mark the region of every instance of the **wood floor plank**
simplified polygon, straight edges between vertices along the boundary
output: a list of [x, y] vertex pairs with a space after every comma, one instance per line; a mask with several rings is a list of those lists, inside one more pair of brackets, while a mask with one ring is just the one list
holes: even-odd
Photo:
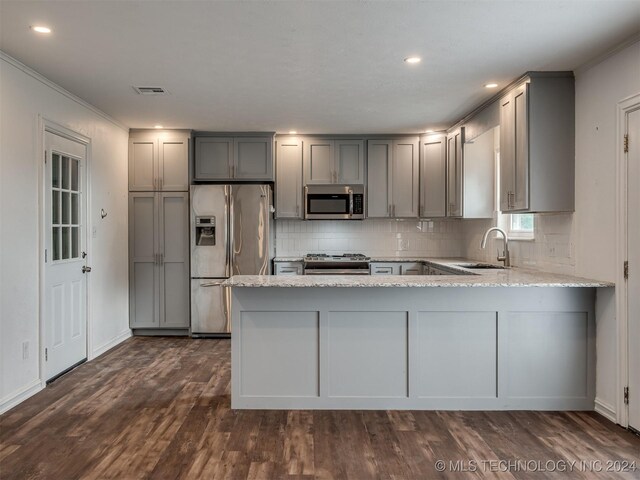
[[[640, 438], [591, 412], [486, 412], [388, 411], [235, 411], [230, 408], [230, 342], [226, 340], [195, 340], [184, 338], [134, 337], [94, 361], [78, 367], [20, 405], [0, 417], [0, 476], [1, 480], [26, 479], [121, 479], [242, 479], [261, 480], [284, 479], [348, 480], [385, 479], [391, 480], [480, 478], [531, 479], [640, 478], [640, 472], [535, 472], [523, 470], [493, 471], [478, 467], [473, 471], [460, 471], [471, 461], [505, 461], [560, 462], [620, 461], [635, 462], [640, 470]], [[438, 459], [446, 463], [444, 471], [435, 469]]]

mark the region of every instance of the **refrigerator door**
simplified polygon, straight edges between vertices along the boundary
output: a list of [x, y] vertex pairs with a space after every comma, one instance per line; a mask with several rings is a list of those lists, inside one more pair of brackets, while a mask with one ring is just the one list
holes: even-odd
[[221, 278], [230, 276], [230, 255], [228, 239], [229, 235], [228, 227], [229, 195], [229, 185], [197, 185], [191, 187], [191, 278]]
[[191, 279], [191, 332], [193, 336], [216, 334], [223, 334], [230, 333], [230, 289], [227, 287], [222, 287], [221, 284], [225, 279]]
[[230, 185], [231, 192], [230, 215], [231, 243], [231, 269], [232, 275], [270, 275], [270, 270], [271, 204], [272, 197], [270, 185]]

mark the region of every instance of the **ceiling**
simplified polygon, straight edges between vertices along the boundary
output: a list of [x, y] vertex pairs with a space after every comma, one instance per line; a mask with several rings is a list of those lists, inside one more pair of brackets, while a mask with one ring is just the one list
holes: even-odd
[[[160, 123], [167, 128], [231, 131], [266, 131], [310, 133], [380, 133], [417, 132], [449, 126], [495, 93], [482, 87], [491, 80], [503, 86], [528, 70], [573, 70], [640, 31], [640, 1], [430, 1], [416, 2], [394, 1], [297, 1], [59, 1], [0, 0], [0, 49], [132, 128], [146, 128]], [[164, 96], [140, 96], [132, 89], [134, 85], [165, 87], [171, 94]], [[36, 34], [29, 28], [42, 23], [53, 29], [50, 35]], [[412, 66], [402, 60], [413, 54], [422, 57], [422, 62]]]

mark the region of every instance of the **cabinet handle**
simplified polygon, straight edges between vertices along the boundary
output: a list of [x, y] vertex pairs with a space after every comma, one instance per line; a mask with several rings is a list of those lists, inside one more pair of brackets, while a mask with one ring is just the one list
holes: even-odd
[[296, 217], [299, 217], [299, 205], [296, 205]]
[[160, 263], [160, 266], [163, 266], [164, 264], [164, 255], [165, 254], [161, 253], [159, 255], [160, 261], [159, 259]]
[[163, 188], [163, 178], [161, 177], [158, 178], [159, 188], [157, 189], [162, 190]]
[[388, 216], [392, 216], [391, 211], [391, 206], [389, 203], [387, 212]]

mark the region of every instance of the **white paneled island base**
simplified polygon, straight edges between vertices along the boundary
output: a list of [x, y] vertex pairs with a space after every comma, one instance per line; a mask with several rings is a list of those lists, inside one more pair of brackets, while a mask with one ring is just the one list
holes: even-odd
[[479, 409], [592, 410], [594, 406], [595, 345], [594, 288], [533, 287], [439, 288], [432, 287], [314, 288], [244, 287], [234, 286], [232, 305], [232, 409]]

